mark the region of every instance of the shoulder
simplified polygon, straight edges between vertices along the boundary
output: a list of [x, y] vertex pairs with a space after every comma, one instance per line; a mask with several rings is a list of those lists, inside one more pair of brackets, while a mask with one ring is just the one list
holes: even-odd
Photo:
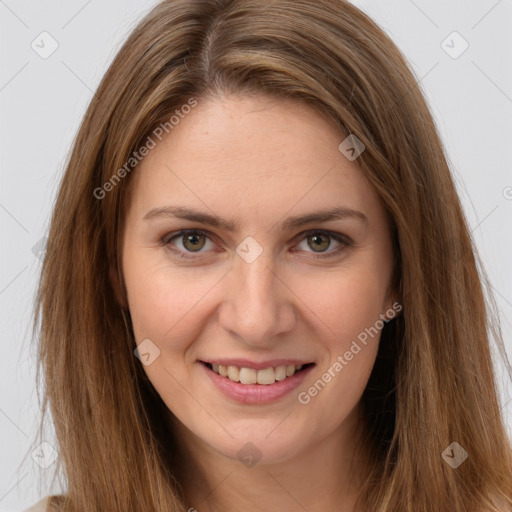
[[50, 498], [50, 496], [46, 496], [46, 497], [42, 499], [23, 512], [46, 512], [48, 503]]

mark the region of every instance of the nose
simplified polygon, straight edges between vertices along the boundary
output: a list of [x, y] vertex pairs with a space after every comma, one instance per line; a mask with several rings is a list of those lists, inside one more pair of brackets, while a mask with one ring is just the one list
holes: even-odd
[[223, 301], [219, 310], [219, 321], [222, 328], [240, 341], [255, 348], [270, 348], [277, 343], [282, 335], [292, 330], [296, 322], [296, 317], [293, 302], [293, 292], [287, 287], [284, 277], [277, 272], [271, 257], [266, 255], [267, 251], [263, 252], [254, 262], [249, 263], [238, 257], [235, 259], [234, 266], [227, 276], [224, 285]]

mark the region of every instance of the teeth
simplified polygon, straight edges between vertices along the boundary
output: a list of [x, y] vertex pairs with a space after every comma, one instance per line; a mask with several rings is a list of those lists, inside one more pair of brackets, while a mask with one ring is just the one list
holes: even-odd
[[240, 379], [239, 377], [240, 371], [238, 367], [232, 366], [228, 366], [227, 369], [227, 377], [232, 380], [239, 383]]
[[273, 368], [270, 367], [265, 369], [257, 371], [257, 382], [258, 384], [267, 385], [275, 383], [275, 373]]
[[221, 365], [217, 364], [212, 364], [212, 368], [214, 372], [235, 382], [239, 382], [243, 384], [252, 384], [269, 385], [273, 384], [277, 381], [281, 381], [294, 375], [296, 371], [302, 370], [303, 366], [299, 364], [295, 365], [282, 365], [275, 368], [270, 367], [265, 369], [257, 370], [251, 368]]
[[241, 383], [244, 384], [256, 384], [257, 380], [257, 373], [255, 369], [253, 369], [242, 367], [239, 372], [239, 378]]
[[275, 380], [278, 381], [284, 380], [286, 377], [286, 366], [278, 366], [275, 370]]

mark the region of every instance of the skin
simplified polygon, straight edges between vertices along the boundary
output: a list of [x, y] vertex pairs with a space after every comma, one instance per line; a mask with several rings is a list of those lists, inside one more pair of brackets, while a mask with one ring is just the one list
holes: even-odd
[[[159, 349], [161, 355], [143, 369], [170, 411], [166, 423], [180, 442], [182, 457], [179, 468], [188, 506], [204, 511], [251, 510], [256, 502], [261, 510], [353, 511], [356, 492], [366, 467], [364, 456], [354, 456], [362, 426], [358, 417], [360, 401], [377, 355], [379, 335], [375, 336], [306, 406], [298, 402], [297, 394], [308, 389], [351, 345], [358, 335], [389, 311], [397, 297], [391, 287], [393, 259], [390, 231], [383, 207], [355, 161], [349, 161], [337, 148], [344, 137], [332, 122], [302, 103], [272, 99], [264, 96], [249, 97], [229, 96], [202, 100], [144, 159], [134, 174], [133, 194], [128, 208], [122, 246], [122, 267], [136, 343], [149, 338]], [[271, 404], [243, 405], [224, 396], [206, 377], [199, 361], [217, 357], [239, 357], [257, 361], [288, 357], [299, 358], [317, 364], [299, 389]], [[234, 232], [188, 220], [166, 217], [142, 220], [150, 209], [178, 204], [240, 223], [240, 229]], [[288, 217], [337, 206], [344, 206], [364, 213], [369, 223], [354, 218], [317, 222], [282, 232], [278, 225]], [[182, 229], [203, 229], [209, 234], [201, 239], [196, 253], [181, 235], [165, 245], [161, 240]], [[236, 249], [247, 236], [253, 237], [264, 251], [250, 264], [236, 253]], [[346, 246], [325, 234], [318, 249], [305, 232], [309, 230], [327, 230], [350, 237], [352, 245]], [[261, 460], [253, 467], [245, 467], [236, 454], [249, 441], [261, 452]], [[168, 247], [187, 253], [192, 259], [181, 258]], [[331, 257], [314, 258], [330, 252]]]

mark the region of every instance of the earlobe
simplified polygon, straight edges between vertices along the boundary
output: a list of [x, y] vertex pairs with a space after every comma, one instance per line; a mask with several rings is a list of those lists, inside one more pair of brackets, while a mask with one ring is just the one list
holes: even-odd
[[384, 314], [386, 318], [386, 323], [398, 317], [403, 309], [399, 295], [398, 291], [395, 286], [389, 289], [386, 299], [385, 304], [386, 308]]
[[403, 309], [401, 302], [397, 299], [395, 293], [390, 297], [390, 301], [388, 303], [388, 307], [385, 313], [387, 323], [388, 322], [398, 317]]
[[395, 318], [402, 315], [403, 306], [401, 302], [402, 301], [396, 301], [394, 302], [392, 308], [394, 312], [394, 314], [393, 318]]

